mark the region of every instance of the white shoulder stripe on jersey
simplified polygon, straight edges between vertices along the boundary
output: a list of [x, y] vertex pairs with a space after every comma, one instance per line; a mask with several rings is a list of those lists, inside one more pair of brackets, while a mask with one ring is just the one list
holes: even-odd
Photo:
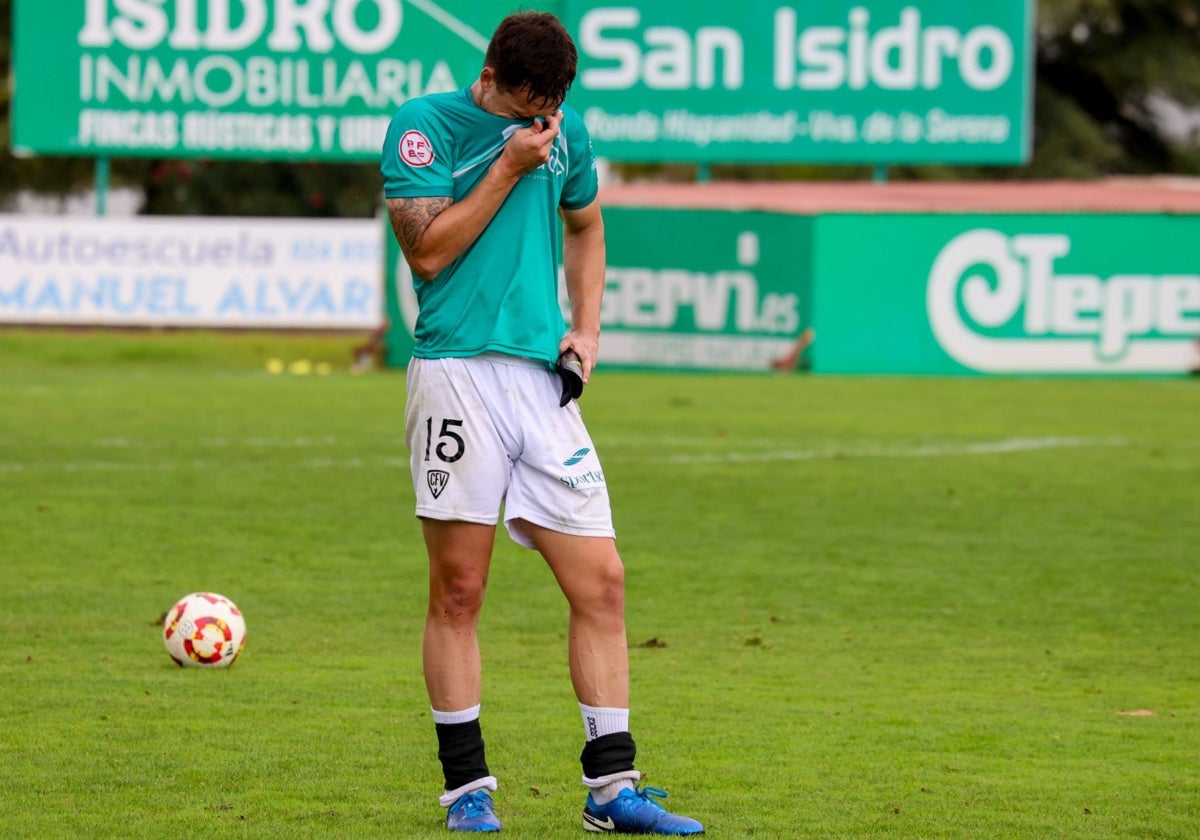
[[[520, 125], [514, 125], [506, 128], [502, 133], [502, 139], [500, 143], [484, 152], [451, 173], [452, 177], [457, 178], [486, 162], [490, 163], [499, 155], [507, 141], [515, 131], [519, 130]], [[568, 171], [569, 171], [569, 150], [565, 134], [561, 132], [556, 139], [558, 145], [562, 148]]]
[[498, 144], [484, 152], [458, 169], [452, 172], [452, 178], [457, 178], [477, 167], [485, 163], [490, 163], [496, 159], [499, 155], [507, 141], [507, 135], [505, 135], [503, 140]]

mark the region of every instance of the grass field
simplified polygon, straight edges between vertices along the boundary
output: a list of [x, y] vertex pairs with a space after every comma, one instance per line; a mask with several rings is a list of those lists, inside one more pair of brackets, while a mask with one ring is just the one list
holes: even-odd
[[[706, 821], [710, 836], [780, 838], [1197, 838], [1200, 834], [1200, 382], [1193, 379], [953, 379], [671, 375], [600, 372], [581, 402], [606, 467], [627, 574], [635, 735], [649, 783], [670, 789], [668, 805]], [[0, 838], [441, 838], [440, 777], [419, 662], [426, 571], [402, 441], [403, 373], [347, 374], [351, 339], [245, 335], [0, 332]], [[566, 669], [564, 604], [540, 559], [499, 537], [483, 625], [484, 724], [506, 837], [579, 837], [581, 728]], [[233, 597], [246, 615], [250, 640], [238, 664], [224, 673], [176, 668], [161, 645], [159, 618], [178, 596], [202, 588]], [[269, 376], [269, 357], [332, 362], [330, 376]]]

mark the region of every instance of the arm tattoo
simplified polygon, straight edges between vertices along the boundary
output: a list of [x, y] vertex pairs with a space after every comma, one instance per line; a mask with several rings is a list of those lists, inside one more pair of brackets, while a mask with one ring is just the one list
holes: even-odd
[[418, 249], [428, 228], [436, 216], [452, 204], [453, 200], [449, 197], [420, 197], [395, 199], [388, 201], [388, 212], [392, 228], [404, 252], [411, 253]]

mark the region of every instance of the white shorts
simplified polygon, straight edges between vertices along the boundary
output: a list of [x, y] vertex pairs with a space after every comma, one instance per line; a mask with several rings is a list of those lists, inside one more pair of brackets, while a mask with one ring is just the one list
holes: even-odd
[[575, 400], [560, 408], [561, 381], [556, 373], [544, 363], [500, 354], [486, 354], [478, 357], [410, 360], [407, 372], [406, 430], [418, 517], [496, 525], [502, 515], [511, 539], [530, 548], [534, 546], [515, 520], [524, 520], [557, 532], [585, 536], [615, 537], [605, 476]]

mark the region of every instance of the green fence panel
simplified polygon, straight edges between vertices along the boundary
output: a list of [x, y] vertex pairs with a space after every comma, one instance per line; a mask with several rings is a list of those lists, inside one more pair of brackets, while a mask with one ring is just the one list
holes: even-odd
[[[768, 370], [771, 360], [787, 353], [799, 333], [809, 325], [810, 218], [769, 213], [612, 207], [604, 209], [608, 261], [602, 313], [601, 363], [608, 366], [651, 369]], [[412, 348], [411, 330], [417, 316], [412, 278], [389, 231], [386, 285], [389, 321], [387, 361], [394, 366], [406, 364]], [[569, 307], [561, 277], [558, 290], [565, 320], [569, 315]]]
[[771, 360], [786, 353], [797, 335], [809, 324], [810, 218], [759, 212], [620, 208], [605, 211], [608, 250], [607, 284], [602, 312], [602, 358], [608, 364], [650, 368], [768, 370]]
[[[812, 370], [821, 373], [946, 374], [1178, 374], [1200, 369], [1200, 216], [1155, 214], [836, 214], [808, 216], [755, 212], [616, 207], [607, 209], [608, 266], [602, 316], [602, 364], [647, 369], [767, 370], [772, 360], [786, 355], [798, 334], [812, 324], [818, 336], [811, 350]], [[390, 364], [406, 364], [416, 309], [410, 276], [389, 233], [388, 307], [392, 325], [388, 358]]]
[[813, 273], [813, 315], [818, 337], [814, 352], [814, 371], [828, 373], [977, 374], [1032, 374], [1183, 373], [1200, 366], [1200, 215], [829, 215], [816, 218]]

